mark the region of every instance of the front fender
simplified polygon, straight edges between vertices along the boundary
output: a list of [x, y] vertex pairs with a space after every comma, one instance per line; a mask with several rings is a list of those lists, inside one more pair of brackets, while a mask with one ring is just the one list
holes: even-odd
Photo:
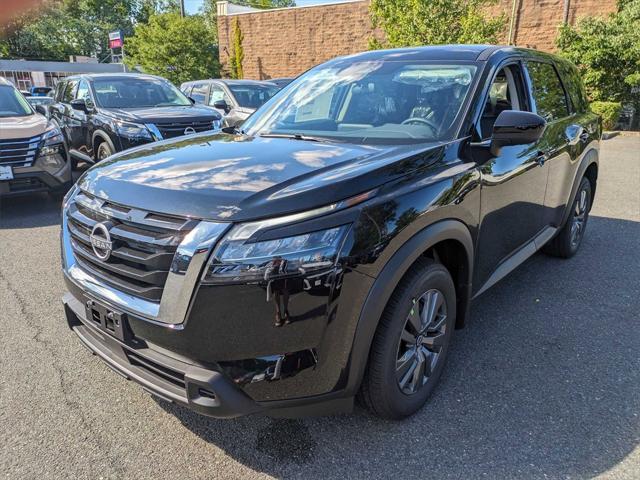
[[364, 374], [373, 338], [384, 309], [399, 282], [414, 263], [426, 251], [438, 243], [447, 240], [454, 240], [460, 243], [466, 252], [467, 264], [467, 279], [463, 286], [464, 292], [458, 300], [458, 316], [462, 315], [462, 322], [467, 314], [469, 302], [471, 295], [471, 281], [473, 270], [474, 247], [471, 234], [467, 226], [461, 221], [450, 219], [440, 221], [425, 228], [412, 237], [399, 248], [385, 265], [370, 289], [359, 317], [354, 338], [349, 365], [349, 378], [347, 388], [348, 393], [355, 395], [359, 388]]

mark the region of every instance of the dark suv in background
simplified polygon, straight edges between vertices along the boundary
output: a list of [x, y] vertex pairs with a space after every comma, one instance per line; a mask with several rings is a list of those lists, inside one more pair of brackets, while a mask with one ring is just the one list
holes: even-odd
[[91, 162], [99, 161], [114, 153], [136, 146], [151, 142], [221, 128], [221, 115], [212, 108], [196, 105], [167, 80], [155, 76], [124, 73], [120, 74], [92, 74], [72, 76], [66, 78], [57, 84], [54, 103], [48, 107], [51, 118], [59, 125], [64, 134], [74, 163], [80, 160]]
[[66, 198], [63, 208], [62, 243], [64, 274], [69, 291], [64, 298], [68, 324], [91, 350], [118, 372], [162, 398], [211, 416], [224, 417], [260, 412], [289, 416], [350, 410], [356, 395], [376, 415], [396, 419], [412, 414], [424, 404], [442, 373], [453, 332], [468, 320], [470, 303], [538, 250], [568, 259], [581, 245], [596, 190], [601, 123], [590, 110], [576, 68], [561, 58], [527, 49], [465, 45], [374, 51], [338, 58], [309, 70], [252, 115], [239, 131], [200, 134], [118, 154], [87, 171]]
[[211, 106], [215, 108], [224, 116], [223, 127], [233, 127], [241, 125], [254, 111], [272, 98], [280, 89], [276, 84], [264, 81], [242, 80], [202, 80], [198, 81], [186, 82], [181, 85], [181, 90], [197, 103]]

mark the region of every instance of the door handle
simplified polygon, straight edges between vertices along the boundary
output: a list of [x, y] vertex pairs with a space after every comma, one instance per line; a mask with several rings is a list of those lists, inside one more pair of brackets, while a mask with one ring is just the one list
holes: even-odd
[[535, 157], [535, 161], [539, 166], [543, 166], [546, 161], [547, 161], [548, 157], [548, 155], [544, 152], [538, 152], [537, 156]]

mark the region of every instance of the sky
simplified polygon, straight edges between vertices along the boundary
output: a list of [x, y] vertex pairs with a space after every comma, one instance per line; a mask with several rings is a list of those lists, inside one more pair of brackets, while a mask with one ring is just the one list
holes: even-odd
[[[184, 0], [185, 8], [186, 11], [191, 14], [193, 13], [197, 13], [201, 6], [204, 0]], [[296, 0], [296, 5], [299, 6], [312, 5], [328, 3], [335, 3], [341, 0]]]

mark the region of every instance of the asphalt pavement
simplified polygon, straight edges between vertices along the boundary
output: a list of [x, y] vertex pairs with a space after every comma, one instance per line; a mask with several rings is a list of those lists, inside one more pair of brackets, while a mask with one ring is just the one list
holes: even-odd
[[351, 415], [299, 420], [280, 420], [254, 416], [231, 420], [211, 420], [153, 398], [134, 383], [125, 381], [87, 351], [65, 325], [61, 300], [64, 291], [59, 256], [60, 204], [44, 195], [4, 200], [0, 206], [0, 476], [13, 479], [116, 478], [150, 479], [359, 478], [483, 479], [580, 478], [640, 479], [640, 137], [618, 137], [603, 142], [597, 196], [580, 252], [568, 262], [538, 254], [473, 303], [470, 326], [456, 333], [448, 366], [434, 395], [418, 414], [403, 422], [380, 421], [359, 408]]

